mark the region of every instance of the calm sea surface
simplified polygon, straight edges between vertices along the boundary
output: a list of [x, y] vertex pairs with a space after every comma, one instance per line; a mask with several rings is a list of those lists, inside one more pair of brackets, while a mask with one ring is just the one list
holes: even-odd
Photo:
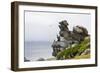
[[31, 61], [35, 61], [39, 59], [40, 58], [49, 59], [47, 58], [52, 58], [53, 57], [52, 54], [52, 50], [53, 52], [51, 45], [53, 44], [50, 42], [25, 42], [25, 47], [24, 45], [25, 49], [24, 54], [25, 58], [26, 58]]

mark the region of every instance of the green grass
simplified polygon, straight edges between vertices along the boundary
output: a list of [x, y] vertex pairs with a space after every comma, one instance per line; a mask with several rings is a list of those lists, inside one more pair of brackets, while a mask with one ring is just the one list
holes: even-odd
[[90, 58], [90, 54], [85, 55], [75, 56], [74, 59], [85, 59]]
[[[78, 57], [79, 55], [81, 59], [82, 56], [80, 56], [82, 52], [83, 52], [87, 49], [90, 48], [90, 38], [88, 37], [86, 37], [82, 42], [78, 44], [73, 47], [71, 47], [62, 51], [57, 54], [57, 59], [69, 59], [73, 58], [77, 55]], [[83, 57], [84, 57], [84, 56], [83, 55]]]

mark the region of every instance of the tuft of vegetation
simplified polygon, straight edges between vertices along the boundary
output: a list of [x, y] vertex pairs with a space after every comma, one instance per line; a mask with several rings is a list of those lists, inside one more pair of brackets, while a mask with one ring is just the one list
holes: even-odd
[[[84, 58], [86, 57], [80, 55], [87, 49], [90, 49], [90, 37], [85, 37], [83, 41], [78, 44], [77, 44], [74, 46], [66, 49], [62, 51], [57, 54], [57, 58], [58, 60], [61, 59], [61, 60], [66, 59], [71, 59], [76, 57], [77, 55], [79, 58], [83, 57]], [[80, 56], [81, 57], [79, 57], [79, 56]]]

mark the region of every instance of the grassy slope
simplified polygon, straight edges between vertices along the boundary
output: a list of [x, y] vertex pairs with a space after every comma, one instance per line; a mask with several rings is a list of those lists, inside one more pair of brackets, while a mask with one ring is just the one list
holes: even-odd
[[86, 37], [82, 42], [78, 44], [73, 47], [71, 47], [62, 51], [58, 53], [57, 58], [58, 59], [65, 59], [78, 58], [86, 58], [91, 57], [89, 55], [85, 56], [81, 56], [81, 53], [85, 51], [85, 50], [90, 48], [90, 38], [88, 37]]
[[74, 59], [83, 59], [90, 58], [90, 54], [85, 55], [75, 56]]

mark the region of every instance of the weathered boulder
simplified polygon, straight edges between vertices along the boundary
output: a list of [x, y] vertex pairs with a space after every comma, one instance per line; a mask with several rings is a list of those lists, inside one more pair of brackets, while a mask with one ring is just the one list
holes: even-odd
[[45, 59], [44, 58], [40, 58], [36, 61], [45, 61]]
[[77, 34], [79, 34], [85, 37], [86, 36], [88, 36], [88, 32], [87, 29], [81, 26], [76, 26], [74, 27], [73, 28], [73, 32]]
[[31, 61], [29, 60], [25, 57], [24, 56], [24, 61], [27, 62]]
[[64, 20], [58, 23], [60, 24], [59, 27], [61, 31], [64, 31], [69, 30], [68, 27], [69, 24], [68, 23], [66, 20]]

